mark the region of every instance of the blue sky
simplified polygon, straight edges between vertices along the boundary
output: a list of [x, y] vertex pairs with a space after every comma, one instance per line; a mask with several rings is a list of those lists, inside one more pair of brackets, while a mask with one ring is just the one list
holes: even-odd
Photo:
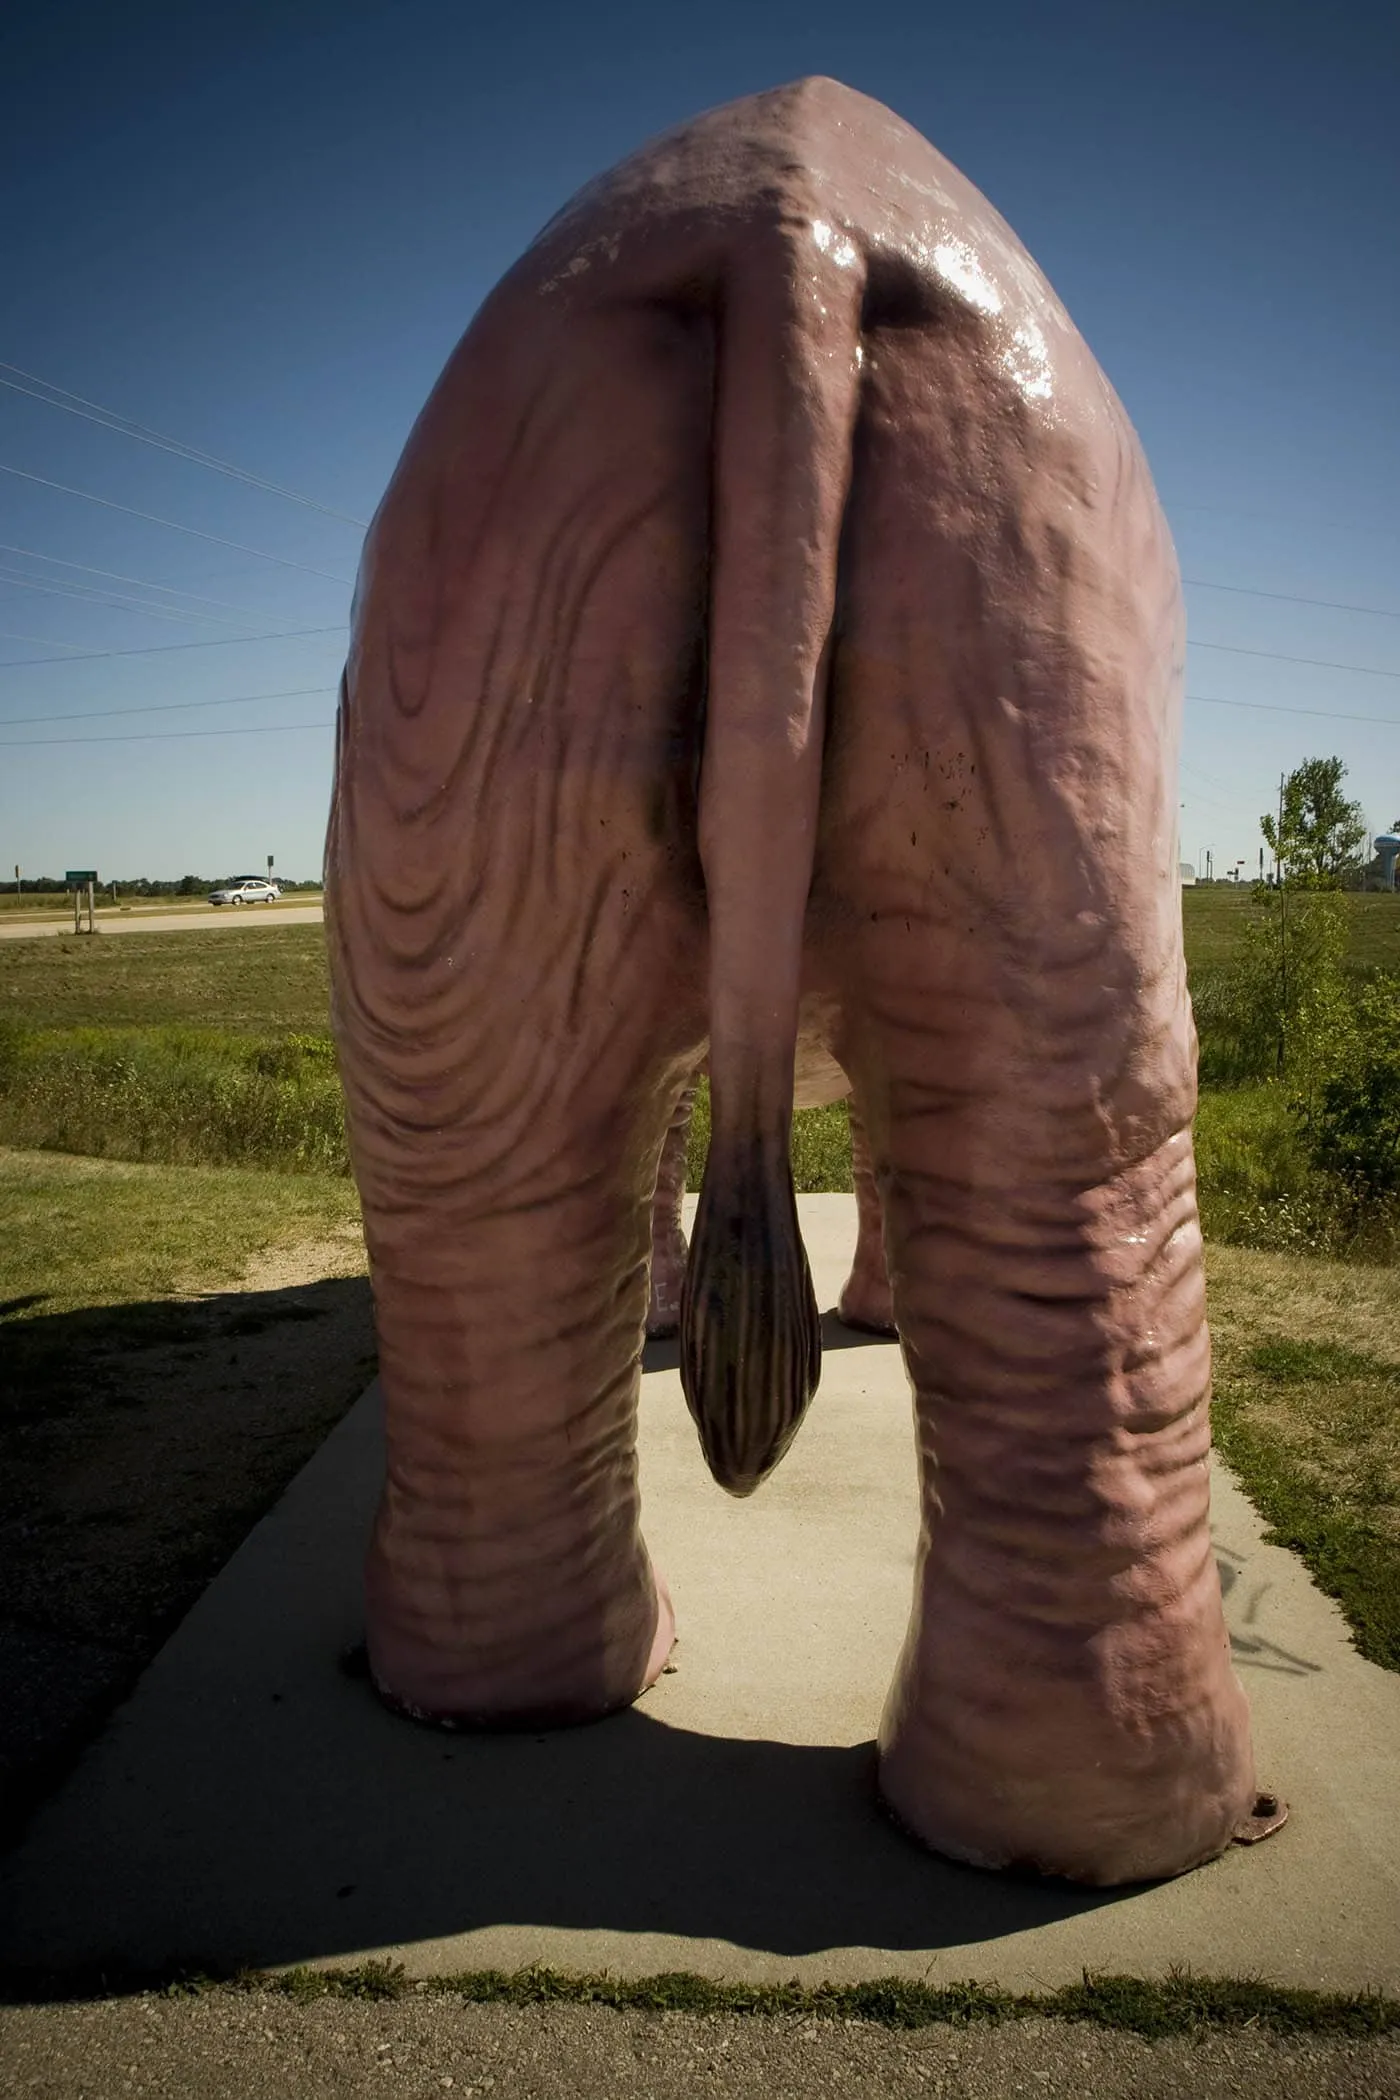
[[[984, 4], [979, 7], [773, 0], [496, 8], [428, 1], [81, 7], [55, 2], [0, 35], [0, 166], [8, 199], [0, 360], [354, 519], [369, 518], [425, 393], [486, 290], [566, 196], [645, 137], [704, 107], [811, 71], [830, 73], [892, 105], [962, 167], [1011, 221], [1068, 306], [1139, 425], [1191, 584], [1182, 843], [1187, 857], [1253, 864], [1279, 774], [1311, 754], [1339, 753], [1374, 829], [1400, 816], [1400, 10], [1390, 6]], [[333, 697], [360, 534], [355, 524], [241, 483], [0, 386], [0, 534], [0, 870], [162, 874], [318, 870], [328, 788]], [[42, 484], [56, 481], [192, 529], [180, 533]]]

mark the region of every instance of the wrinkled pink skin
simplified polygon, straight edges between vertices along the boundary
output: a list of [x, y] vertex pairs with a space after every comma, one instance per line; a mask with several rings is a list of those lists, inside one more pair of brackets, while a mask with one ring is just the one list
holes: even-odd
[[1111, 1883], [1181, 1872], [1224, 1848], [1254, 1793], [1247, 1709], [1230, 1661], [1208, 1528], [1208, 1358], [1191, 1144], [1195, 1050], [1181, 955], [1174, 792], [1183, 638], [1177, 567], [1144, 460], [1124, 412], [1044, 280], [984, 198], [879, 104], [817, 79], [707, 114], [586, 188], [488, 298], [421, 416], [367, 542], [342, 708], [327, 868], [335, 1014], [378, 1310], [389, 1463], [366, 1579], [371, 1670], [388, 1698], [451, 1725], [581, 1719], [631, 1701], [662, 1668], [673, 1625], [639, 1532], [634, 1423], [657, 1162], [683, 1087], [706, 1054], [712, 1075], [715, 1250], [733, 1190], [776, 1191], [759, 1239], [791, 1265], [783, 1188], [795, 1037], [838, 1061], [866, 1116], [916, 1422], [923, 1514], [910, 1627], [880, 1731], [882, 1793], [908, 1830], [956, 1858]]
[[[646, 1329], [648, 1338], [670, 1337], [678, 1331], [687, 1252], [682, 1222], [682, 1204], [685, 1191], [686, 1147], [694, 1099], [693, 1086], [684, 1092], [663, 1145], [653, 1205], [650, 1292]], [[837, 1312], [842, 1323], [859, 1330], [890, 1336], [897, 1333], [883, 1242], [883, 1222], [865, 1125], [853, 1101], [850, 1113], [853, 1182], [857, 1200], [858, 1234], [851, 1273], [839, 1296]]]

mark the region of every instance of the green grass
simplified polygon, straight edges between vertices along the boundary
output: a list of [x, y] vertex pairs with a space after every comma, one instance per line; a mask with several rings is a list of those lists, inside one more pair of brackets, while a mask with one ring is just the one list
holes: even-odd
[[1202, 1226], [1207, 1240], [1275, 1251], [1297, 1251], [1374, 1262], [1392, 1262], [1400, 1248], [1400, 1212], [1392, 1205], [1362, 1202], [1342, 1179], [1321, 1173], [1313, 1166], [1284, 1085], [1265, 1084], [1202, 1092], [1194, 1129]]
[[[791, 1149], [795, 1187], [798, 1193], [852, 1190], [848, 1105], [843, 1101], [820, 1108], [796, 1111], [793, 1120]], [[698, 1086], [687, 1148], [687, 1190], [696, 1191], [700, 1186], [710, 1139], [709, 1084], [703, 1078]]]
[[[356, 1194], [348, 1180], [228, 1169], [153, 1166], [0, 1150], [0, 1617], [19, 1637], [11, 1695], [21, 1703], [0, 1741], [0, 1843], [2, 1847], [258, 1519], [363, 1389], [374, 1362]], [[38, 1668], [21, 1660], [34, 1637], [43, 1653], [75, 1660]]]
[[1214, 1355], [1213, 1429], [1217, 1444], [1269, 1526], [1269, 1538], [1299, 1553], [1320, 1587], [1340, 1603], [1359, 1651], [1385, 1668], [1400, 1669], [1400, 1270], [1219, 1245], [1207, 1247], [1208, 1300]]
[[1266, 1537], [1298, 1553], [1321, 1588], [1341, 1604], [1360, 1653], [1384, 1667], [1400, 1671], [1400, 1365], [1334, 1344], [1276, 1335], [1252, 1346], [1232, 1368], [1217, 1371], [1213, 1415], [1214, 1439], [1269, 1525]]
[[[1188, 888], [1182, 892], [1183, 923], [1188, 967], [1193, 971], [1236, 961], [1243, 950], [1246, 924], [1260, 913], [1248, 884]], [[1348, 893], [1343, 897], [1349, 920], [1346, 962], [1352, 969], [1400, 968], [1400, 893]]]
[[[972, 1981], [935, 1985], [893, 1977], [848, 1985], [732, 1984], [681, 1971], [631, 1979], [602, 1974], [569, 1974], [538, 1965], [514, 1972], [488, 1970], [410, 1980], [398, 1963], [371, 1960], [350, 1967], [243, 1973], [228, 1979], [183, 1975], [145, 1980], [171, 1998], [222, 1991], [279, 1995], [303, 2004], [331, 1997], [383, 2002], [421, 1995], [477, 2004], [598, 2006], [620, 2011], [862, 2023], [906, 2031], [938, 2026], [998, 2025], [1020, 2019], [1051, 2019], [1128, 2032], [1153, 2040], [1175, 2035], [1255, 2028], [1280, 2036], [1378, 2037], [1400, 2032], [1400, 2000], [1379, 1992], [1343, 1993], [1275, 1985], [1251, 1978], [1205, 1977], [1177, 1970], [1160, 1980], [1086, 1973], [1081, 1981], [1043, 1992], [1017, 1993]], [[112, 1995], [110, 1984], [11, 1976], [1, 1986], [11, 2002]]]
[[346, 1179], [248, 1170], [123, 1164], [0, 1149], [0, 1323], [93, 1307], [119, 1307], [228, 1283], [252, 1258], [268, 1249], [349, 1232], [359, 1220], [354, 1186]]
[[186, 1026], [252, 1036], [328, 1029], [329, 996], [324, 933], [319, 925], [279, 926], [258, 922], [254, 927], [121, 935], [117, 938], [57, 937], [0, 941], [0, 1019], [42, 1028], [93, 1026], [141, 1027]]
[[[328, 1024], [328, 984], [323, 931], [317, 926], [268, 926], [260, 922], [255, 928], [207, 929], [161, 935], [124, 934], [118, 939], [57, 938], [0, 942], [0, 1016], [39, 1026], [189, 1024], [247, 1033], [324, 1030]], [[1237, 959], [1251, 905], [1249, 890], [1231, 887], [1182, 893], [1187, 955], [1193, 972]], [[1400, 967], [1400, 895], [1359, 895], [1345, 899], [1353, 928], [1347, 959], [1359, 968]]]
[[[273, 1038], [325, 1038], [329, 988], [321, 928], [261, 926], [109, 940], [60, 939], [0, 942], [0, 1067], [6, 1020], [27, 1031], [20, 1080], [0, 1103], [0, 1141], [154, 1160], [236, 1161], [303, 1170], [344, 1169], [344, 1146], [333, 1076], [323, 1048], [279, 1065]], [[1256, 1085], [1204, 1093], [1197, 1131], [1203, 1217], [1208, 1238], [1227, 1242], [1392, 1260], [1400, 1233], [1392, 1211], [1360, 1212], [1342, 1184], [1312, 1170], [1280, 1089]], [[1188, 948], [1200, 986], [1203, 1036], [1208, 1033], [1211, 988], [1223, 982], [1252, 905], [1249, 891], [1223, 887], [1183, 893]], [[794, 1178], [800, 1191], [850, 1188], [846, 1110], [841, 1106], [799, 1114], [794, 1127]], [[1354, 954], [1370, 963], [1400, 960], [1400, 897], [1359, 896], [1346, 900], [1355, 930]], [[695, 1188], [709, 1137], [703, 1090], [692, 1131], [688, 1179]]]
[[329, 1037], [302, 1033], [259, 1039], [186, 1028], [128, 1029], [84, 1026], [66, 1029], [28, 1029], [0, 1021], [0, 1142], [22, 1147], [175, 1164], [267, 1166], [291, 1172], [348, 1173], [341, 1091]]

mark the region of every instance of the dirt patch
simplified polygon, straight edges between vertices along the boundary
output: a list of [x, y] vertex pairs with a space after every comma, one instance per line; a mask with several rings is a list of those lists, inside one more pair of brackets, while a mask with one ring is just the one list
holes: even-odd
[[173, 1627], [373, 1376], [374, 1342], [370, 1296], [358, 1231], [260, 1253], [231, 1289], [32, 1317], [5, 1330], [6, 1371], [0, 1403], [0, 1682], [0, 1834], [6, 1838], [134, 1681]]

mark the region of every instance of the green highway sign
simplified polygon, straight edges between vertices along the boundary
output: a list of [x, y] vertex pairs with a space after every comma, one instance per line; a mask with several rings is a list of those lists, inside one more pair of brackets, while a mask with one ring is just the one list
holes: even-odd
[[80, 885], [97, 882], [97, 871], [92, 869], [82, 870], [70, 870], [65, 871], [65, 884], [70, 885]]

